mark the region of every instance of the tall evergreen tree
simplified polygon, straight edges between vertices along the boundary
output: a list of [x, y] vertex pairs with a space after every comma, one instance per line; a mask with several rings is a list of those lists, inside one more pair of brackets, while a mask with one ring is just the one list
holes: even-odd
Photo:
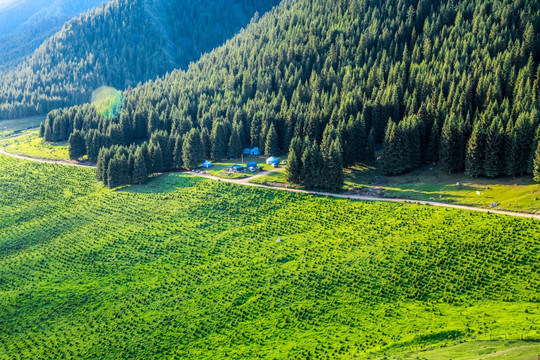
[[503, 159], [502, 152], [504, 144], [504, 132], [500, 118], [496, 117], [493, 121], [487, 134], [485, 150], [484, 172], [486, 176], [493, 178], [500, 175], [502, 171], [502, 161]]
[[75, 160], [79, 159], [85, 155], [86, 155], [86, 145], [85, 136], [83, 132], [76, 129], [70, 136], [68, 141], [69, 145], [69, 155], [70, 159]]
[[202, 147], [200, 132], [194, 128], [187, 134], [184, 140], [182, 148], [182, 156], [184, 167], [189, 170], [192, 170], [199, 166], [204, 160], [203, 153], [203, 145]]
[[339, 138], [336, 138], [332, 143], [329, 150], [328, 156], [324, 158], [325, 180], [325, 184], [328, 189], [335, 191], [340, 189], [343, 185], [344, 180], [343, 165], [342, 154], [342, 150]]
[[439, 158], [439, 163], [443, 171], [449, 172], [460, 170], [463, 164], [463, 145], [462, 130], [459, 119], [455, 114], [452, 114], [447, 117], [442, 129], [441, 138]]
[[132, 179], [132, 184], [144, 184], [148, 178], [148, 171], [144, 155], [142, 150], [139, 146], [135, 152]]
[[486, 139], [482, 123], [478, 122], [475, 126], [467, 145], [465, 171], [466, 174], [472, 177], [477, 177], [484, 174], [484, 165], [485, 145]]
[[267, 155], [275, 155], [279, 153], [278, 137], [274, 124], [272, 123], [268, 131], [266, 138], [265, 147], [265, 151]]
[[214, 124], [211, 135], [212, 149], [212, 160], [221, 160], [227, 157], [228, 149], [227, 150], [229, 140], [227, 136], [227, 129], [225, 123], [219, 121]]
[[162, 149], [159, 143], [160, 142], [156, 143], [151, 143], [149, 150], [151, 155], [152, 167], [152, 172], [155, 173], [159, 173], [163, 171], [164, 169], [163, 154]]
[[540, 182], [540, 143], [539, 143], [535, 152], [535, 155], [533, 163], [533, 177], [536, 182]]

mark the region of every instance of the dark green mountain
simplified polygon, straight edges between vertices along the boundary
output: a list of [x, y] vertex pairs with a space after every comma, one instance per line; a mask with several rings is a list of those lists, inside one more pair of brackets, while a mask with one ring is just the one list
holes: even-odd
[[28, 60], [19, 65], [16, 69], [0, 76], [0, 118], [17, 117], [47, 112], [58, 107], [69, 106], [89, 101], [91, 92], [98, 87], [106, 85], [122, 89], [167, 73], [176, 68], [186, 68], [189, 63], [195, 60], [204, 52], [209, 51], [233, 35], [259, 11], [264, 13], [279, 1], [273, 0], [194, 1], [190, 0], [175, 1], [169, 0], [114, 0], [103, 7], [89, 12], [66, 23], [62, 30], [41, 45]]

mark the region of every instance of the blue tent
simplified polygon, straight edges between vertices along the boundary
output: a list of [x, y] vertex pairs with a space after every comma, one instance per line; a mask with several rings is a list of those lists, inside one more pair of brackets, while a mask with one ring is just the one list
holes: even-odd
[[213, 164], [209, 161], [205, 161], [203, 164], [203, 168], [209, 168], [213, 166]]
[[259, 149], [260, 148], [256, 147], [252, 149], [250, 154], [254, 156], [257, 156], [261, 154]]
[[277, 158], [273, 156], [269, 157], [266, 161], [266, 163], [269, 165], [275, 165], [273, 164], [278, 165], [280, 162], [281, 161]]
[[248, 164], [247, 162], [247, 166], [248, 168], [252, 167], [255, 168], [257, 167], [257, 163], [255, 162], [249, 162]]
[[246, 155], [251, 155], [252, 150], [248, 148], [246, 148], [245, 150], [244, 148], [243, 154]]

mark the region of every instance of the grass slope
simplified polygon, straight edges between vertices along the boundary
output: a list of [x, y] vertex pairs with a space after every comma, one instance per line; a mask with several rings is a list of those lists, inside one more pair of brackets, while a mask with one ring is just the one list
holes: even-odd
[[0, 141], [0, 145], [5, 151], [9, 153], [43, 159], [60, 160], [69, 160], [69, 150], [67, 142], [52, 143], [44, 141], [39, 135], [37, 131], [28, 131], [23, 133], [20, 137], [13, 138]]
[[98, 358], [103, 359], [184, 359], [249, 358], [342, 359], [409, 352], [418, 344], [441, 344], [452, 339], [508, 335], [538, 338], [540, 321], [538, 272], [540, 223], [531, 220], [402, 204], [366, 203], [251, 188], [177, 174], [160, 176], [145, 186], [110, 192], [95, 182], [93, 170], [26, 162], [0, 155], [0, 359]]
[[[491, 203], [498, 203], [496, 209], [530, 213], [540, 212], [540, 185], [534, 182], [531, 176], [525, 176], [516, 178], [502, 177], [494, 179], [480, 178], [472, 178], [462, 174], [450, 174], [440, 171], [439, 166], [425, 166], [403, 175], [397, 176], [384, 176], [379, 161], [373, 166], [362, 165], [352, 169], [345, 169], [345, 183], [342, 190], [347, 191], [352, 189], [373, 188], [384, 190], [383, 197], [394, 198], [402, 198], [414, 200], [435, 201], [490, 209]], [[252, 183], [267, 184], [277, 186], [288, 186], [285, 179], [285, 172], [270, 174], [253, 180]]]

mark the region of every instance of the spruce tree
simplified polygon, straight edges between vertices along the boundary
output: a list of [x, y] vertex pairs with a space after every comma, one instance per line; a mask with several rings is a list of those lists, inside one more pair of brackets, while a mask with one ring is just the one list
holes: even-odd
[[396, 175], [401, 173], [401, 157], [400, 155], [402, 150], [398, 141], [397, 126], [391, 119], [388, 123], [384, 139], [384, 152], [382, 160], [383, 164], [383, 170], [385, 174], [392, 175]]
[[229, 140], [227, 136], [227, 128], [224, 122], [220, 121], [215, 123], [213, 127], [211, 135], [212, 149], [212, 160], [221, 160], [227, 157], [228, 150], [227, 147]]
[[540, 182], [540, 143], [539, 143], [535, 152], [535, 155], [533, 163], [533, 175], [534, 181], [539, 182]]
[[321, 187], [323, 181], [324, 181], [321, 177], [321, 169], [323, 165], [322, 157], [320, 152], [320, 148], [315, 141], [313, 143], [308, 141], [305, 144], [305, 150], [301, 160], [302, 164], [301, 181], [304, 186], [308, 188], [316, 188]]
[[375, 137], [376, 137], [374, 128], [371, 128], [371, 129], [368, 136], [366, 148], [366, 153], [365, 160], [367, 161], [371, 161], [375, 160]]
[[285, 175], [287, 183], [299, 184], [301, 181], [301, 177], [302, 167], [301, 160], [297, 154], [295, 147], [291, 144], [289, 152], [287, 165]]
[[144, 155], [141, 147], [138, 147], [135, 153], [134, 160], [133, 168], [132, 183], [135, 184], [144, 184], [148, 178], [148, 172], [146, 163]]
[[203, 152], [203, 146], [202, 146], [200, 133], [198, 129], [193, 128], [185, 137], [182, 147], [182, 156], [184, 167], [189, 170], [192, 170], [196, 168], [204, 161]]
[[40, 123], [39, 132], [39, 137], [43, 138], [45, 134], [45, 127], [43, 122]]
[[267, 133], [265, 144], [265, 151], [267, 155], [272, 156], [270, 155], [275, 155], [279, 153], [278, 137], [274, 124], [272, 123]]
[[468, 176], [477, 177], [484, 174], [484, 166], [485, 144], [486, 140], [485, 135], [483, 128], [483, 124], [481, 122], [477, 122], [472, 133], [467, 145], [466, 155], [465, 172]]
[[239, 157], [242, 153], [243, 148], [242, 147], [242, 143], [240, 130], [239, 126], [235, 126], [232, 132], [229, 140], [228, 149], [228, 156], [231, 158], [235, 158]]
[[150, 148], [151, 157], [152, 163], [152, 171], [155, 173], [159, 173], [163, 171], [164, 170], [164, 166], [163, 155], [162, 149], [159, 143], [151, 143]]
[[203, 155], [204, 159], [211, 159], [212, 157], [212, 142], [211, 138], [210, 133], [206, 127], [203, 127], [203, 128], [200, 134], [202, 148], [203, 150]]
[[456, 171], [461, 169], [463, 162], [462, 156], [463, 152], [463, 146], [462, 131], [458, 117], [454, 114], [447, 116], [447, 117], [442, 129], [440, 146], [439, 161], [442, 170], [448, 172]]
[[342, 150], [339, 138], [338, 138], [333, 141], [329, 150], [328, 156], [323, 160], [324, 162], [323, 166], [326, 170], [325, 173], [326, 177], [325, 181], [327, 189], [331, 190], [336, 191], [342, 188], [344, 180], [342, 154]]
[[68, 141], [69, 147], [69, 155], [70, 159], [75, 160], [79, 159], [85, 155], [86, 155], [86, 145], [85, 136], [83, 132], [76, 129], [70, 136]]
[[347, 129], [348, 138], [347, 145], [347, 162], [344, 158], [344, 165], [347, 166], [355, 165], [367, 159], [367, 136], [365, 126], [365, 122], [364, 117], [359, 114], [355, 119], [348, 122]]
[[172, 157], [173, 157], [173, 169], [183, 169], [182, 150], [183, 141], [181, 136], [176, 136], [175, 139], [175, 144]]
[[502, 154], [504, 143], [504, 133], [501, 121], [499, 117], [498, 117], [493, 120], [487, 133], [485, 149], [484, 172], [486, 176], [492, 178], [500, 175], [502, 170], [502, 161], [503, 159]]
[[440, 133], [439, 127], [437, 121], [435, 121], [431, 129], [428, 143], [426, 151], [426, 157], [425, 155], [426, 160], [433, 162], [439, 162]]

